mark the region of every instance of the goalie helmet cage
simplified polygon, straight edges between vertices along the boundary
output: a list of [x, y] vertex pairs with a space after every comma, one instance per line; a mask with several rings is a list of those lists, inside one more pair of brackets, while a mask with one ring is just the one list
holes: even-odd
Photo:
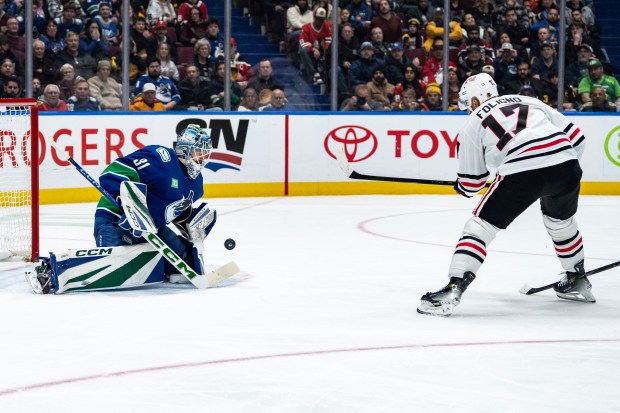
[[38, 107], [35, 99], [0, 99], [0, 260], [9, 259], [18, 257], [24, 260], [34, 262], [39, 254], [39, 148]]

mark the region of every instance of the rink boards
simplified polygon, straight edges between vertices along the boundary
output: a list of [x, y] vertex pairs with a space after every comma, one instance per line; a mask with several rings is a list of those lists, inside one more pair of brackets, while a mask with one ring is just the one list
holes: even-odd
[[[343, 145], [354, 169], [364, 174], [453, 181], [457, 165], [456, 142], [458, 131], [467, 118], [461, 114], [379, 114], [303, 113], [288, 114], [187, 112], [183, 114], [163, 113], [152, 114], [118, 113], [84, 114], [41, 114], [39, 123], [41, 152], [40, 171], [41, 203], [56, 203], [95, 201], [99, 196], [86, 180], [52, 150], [45, 140], [54, 139], [90, 174], [96, 177], [115, 158], [150, 144], [171, 146], [178, 132], [189, 123], [197, 123], [208, 129], [215, 145], [208, 171], [204, 171], [206, 197], [307, 195], [453, 193], [451, 187], [441, 186], [348, 180], [334, 159], [336, 150]], [[569, 118], [581, 128], [588, 140], [582, 163], [584, 171], [582, 194], [620, 194], [620, 115], [600, 116], [569, 114]], [[0, 144], [0, 174], [22, 166], [29, 161], [21, 149], [24, 137], [16, 136], [12, 141], [5, 133]]]

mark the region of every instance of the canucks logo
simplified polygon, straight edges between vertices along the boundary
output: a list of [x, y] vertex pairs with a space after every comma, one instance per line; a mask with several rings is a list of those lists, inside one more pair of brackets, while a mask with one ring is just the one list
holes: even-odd
[[194, 194], [193, 190], [190, 190], [188, 197], [183, 197], [183, 198], [168, 205], [165, 210], [166, 222], [171, 222], [178, 217], [183, 214], [183, 212], [190, 208], [193, 203], [193, 198]]

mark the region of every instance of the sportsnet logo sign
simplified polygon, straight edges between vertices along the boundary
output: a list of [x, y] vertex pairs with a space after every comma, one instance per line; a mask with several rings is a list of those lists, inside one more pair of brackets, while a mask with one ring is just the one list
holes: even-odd
[[190, 124], [196, 124], [208, 130], [214, 148], [211, 153], [209, 161], [205, 167], [215, 172], [221, 169], [231, 169], [239, 171], [243, 158], [243, 152], [245, 147], [249, 123], [249, 119], [239, 119], [234, 129], [232, 119], [212, 119], [208, 121], [200, 118], [185, 119], [177, 124], [176, 129], [177, 136]]

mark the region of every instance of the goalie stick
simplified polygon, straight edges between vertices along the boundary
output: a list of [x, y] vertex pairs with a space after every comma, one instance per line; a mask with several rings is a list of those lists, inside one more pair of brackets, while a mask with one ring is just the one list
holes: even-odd
[[[519, 291], [520, 292], [526, 295], [530, 295], [553, 288], [559, 281], [543, 286], [539, 287], [531, 287], [527, 284], [523, 285]], [[590, 276], [607, 270], [615, 267], [620, 266], [620, 261], [618, 261], [589, 271], [585, 272], [585, 276]]]
[[[146, 199], [143, 194], [132, 185], [127, 185], [126, 188], [134, 205], [128, 205], [128, 216], [133, 224], [139, 226], [142, 231], [143, 238], [151, 245], [183, 275], [195, 286], [200, 289], [205, 289], [214, 285], [230, 277], [239, 272], [239, 269], [236, 263], [231, 262], [212, 271], [207, 274], [200, 276], [182, 258], [166, 245], [164, 241], [155, 233], [156, 229], [153, 223], [145, 203]], [[51, 138], [50, 144], [56, 151], [61, 156], [74, 166], [77, 171], [82, 175], [111, 202], [117, 207], [122, 210], [124, 209], [119, 204], [117, 200], [94, 179], [62, 148]]]

